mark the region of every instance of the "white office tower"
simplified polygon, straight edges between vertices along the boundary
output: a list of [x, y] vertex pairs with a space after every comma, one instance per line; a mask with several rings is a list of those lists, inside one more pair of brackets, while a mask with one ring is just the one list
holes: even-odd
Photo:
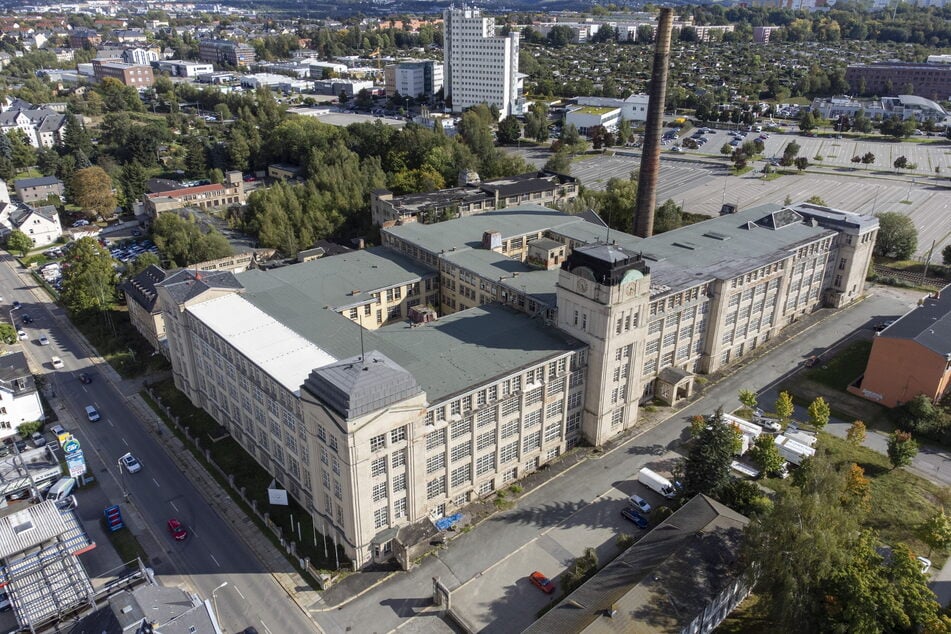
[[444, 11], [444, 82], [446, 99], [451, 99], [452, 112], [460, 112], [467, 108], [484, 102], [498, 107], [501, 117], [520, 114], [523, 106], [522, 93], [522, 79], [518, 72], [519, 36], [513, 32], [506, 36], [495, 36], [495, 19], [482, 17], [479, 9], [465, 7], [461, 9], [451, 8]]

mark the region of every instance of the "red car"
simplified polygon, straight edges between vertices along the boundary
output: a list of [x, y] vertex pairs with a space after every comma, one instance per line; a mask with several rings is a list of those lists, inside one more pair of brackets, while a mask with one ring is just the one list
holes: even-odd
[[547, 594], [553, 593], [555, 589], [554, 583], [538, 570], [531, 573], [529, 578], [532, 584]]
[[167, 525], [170, 535], [177, 541], [183, 541], [188, 537], [188, 532], [180, 521], [174, 518], [168, 520]]

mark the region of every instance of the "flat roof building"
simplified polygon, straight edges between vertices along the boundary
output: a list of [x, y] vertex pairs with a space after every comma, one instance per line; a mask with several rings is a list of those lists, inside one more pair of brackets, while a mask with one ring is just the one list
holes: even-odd
[[256, 60], [256, 54], [253, 47], [247, 44], [230, 40], [214, 39], [206, 39], [199, 42], [199, 57], [200, 61], [237, 68], [251, 66]]
[[525, 204], [429, 225], [413, 222], [382, 228], [382, 246], [265, 271], [229, 272], [181, 271], [156, 284], [176, 386], [208, 412], [324, 526], [358, 565], [392, 558], [401, 527], [438, 518], [539, 468], [583, 440], [598, 446], [637, 425], [639, 405], [656, 397], [672, 404], [690, 395], [696, 373], [713, 373], [765, 343], [793, 321], [823, 306], [841, 306], [861, 295], [878, 222], [874, 218], [814, 205], [766, 205], [644, 239], [604, 229], [603, 225], [537, 205]]
[[451, 102], [453, 112], [459, 112], [484, 102], [497, 107], [501, 117], [523, 114], [524, 102], [522, 91], [523, 76], [518, 72], [519, 54], [519, 33], [514, 31], [505, 36], [496, 36], [495, 31], [495, 22], [493, 18], [483, 17], [479, 9], [466, 7], [460, 9], [452, 7], [444, 10], [444, 93], [447, 100]]

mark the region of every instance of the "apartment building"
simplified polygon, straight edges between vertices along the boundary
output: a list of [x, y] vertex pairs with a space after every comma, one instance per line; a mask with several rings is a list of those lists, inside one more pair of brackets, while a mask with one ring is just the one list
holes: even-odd
[[512, 205], [531, 203], [546, 205], [556, 205], [576, 198], [580, 189], [576, 178], [544, 170], [482, 182], [476, 177], [464, 186], [426, 193], [395, 196], [387, 189], [378, 189], [371, 194], [371, 214], [374, 224], [383, 226], [387, 223], [414, 221], [428, 223], [480, 213]]
[[200, 40], [199, 47], [199, 60], [205, 62], [233, 67], [244, 67], [251, 66], [256, 61], [256, 54], [253, 48], [247, 44], [229, 40], [212, 39]]
[[384, 80], [386, 96], [391, 97], [396, 94], [412, 97], [432, 97], [442, 89], [444, 81], [443, 64], [430, 60], [409, 60], [387, 65], [384, 69]]
[[461, 112], [467, 108], [484, 102], [498, 107], [501, 117], [523, 114], [524, 104], [522, 93], [522, 76], [518, 73], [519, 41], [518, 31], [505, 36], [495, 36], [495, 22], [493, 18], [483, 17], [480, 10], [475, 8], [448, 8], [444, 12], [444, 95], [451, 103], [453, 112]]
[[116, 62], [104, 62], [100, 60], [93, 60], [92, 64], [95, 78], [100, 82], [107, 77], [115, 79], [124, 85], [139, 89], [148, 88], [154, 84], [154, 75], [150, 65], [138, 65]]
[[842, 305], [860, 295], [877, 227], [876, 219], [814, 205], [766, 205], [645, 239], [611, 231], [584, 218], [529, 204], [429, 225], [411, 222], [382, 229], [383, 246], [264, 271], [178, 271], [156, 285], [176, 386], [213, 417], [312, 514], [318, 530], [332, 536], [359, 565], [388, 559], [413, 537], [412, 525], [436, 519], [537, 469], [583, 439], [598, 446], [637, 424], [639, 404], [655, 396], [672, 403], [690, 394], [696, 373], [714, 372], [756, 348], [796, 319], [824, 305]]
[[39, 148], [48, 148], [53, 147], [62, 141], [62, 136], [66, 123], [66, 116], [46, 107], [35, 107], [19, 100], [13, 106], [0, 112], [0, 132], [7, 134], [14, 129], [18, 129], [22, 131], [32, 146]]

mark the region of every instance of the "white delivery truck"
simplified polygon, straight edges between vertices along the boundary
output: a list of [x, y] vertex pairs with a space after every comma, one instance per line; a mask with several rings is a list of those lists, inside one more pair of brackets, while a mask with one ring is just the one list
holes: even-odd
[[677, 494], [676, 490], [670, 481], [650, 469], [645, 467], [640, 470], [638, 474], [638, 481], [654, 491], [669, 499], [675, 498]]

